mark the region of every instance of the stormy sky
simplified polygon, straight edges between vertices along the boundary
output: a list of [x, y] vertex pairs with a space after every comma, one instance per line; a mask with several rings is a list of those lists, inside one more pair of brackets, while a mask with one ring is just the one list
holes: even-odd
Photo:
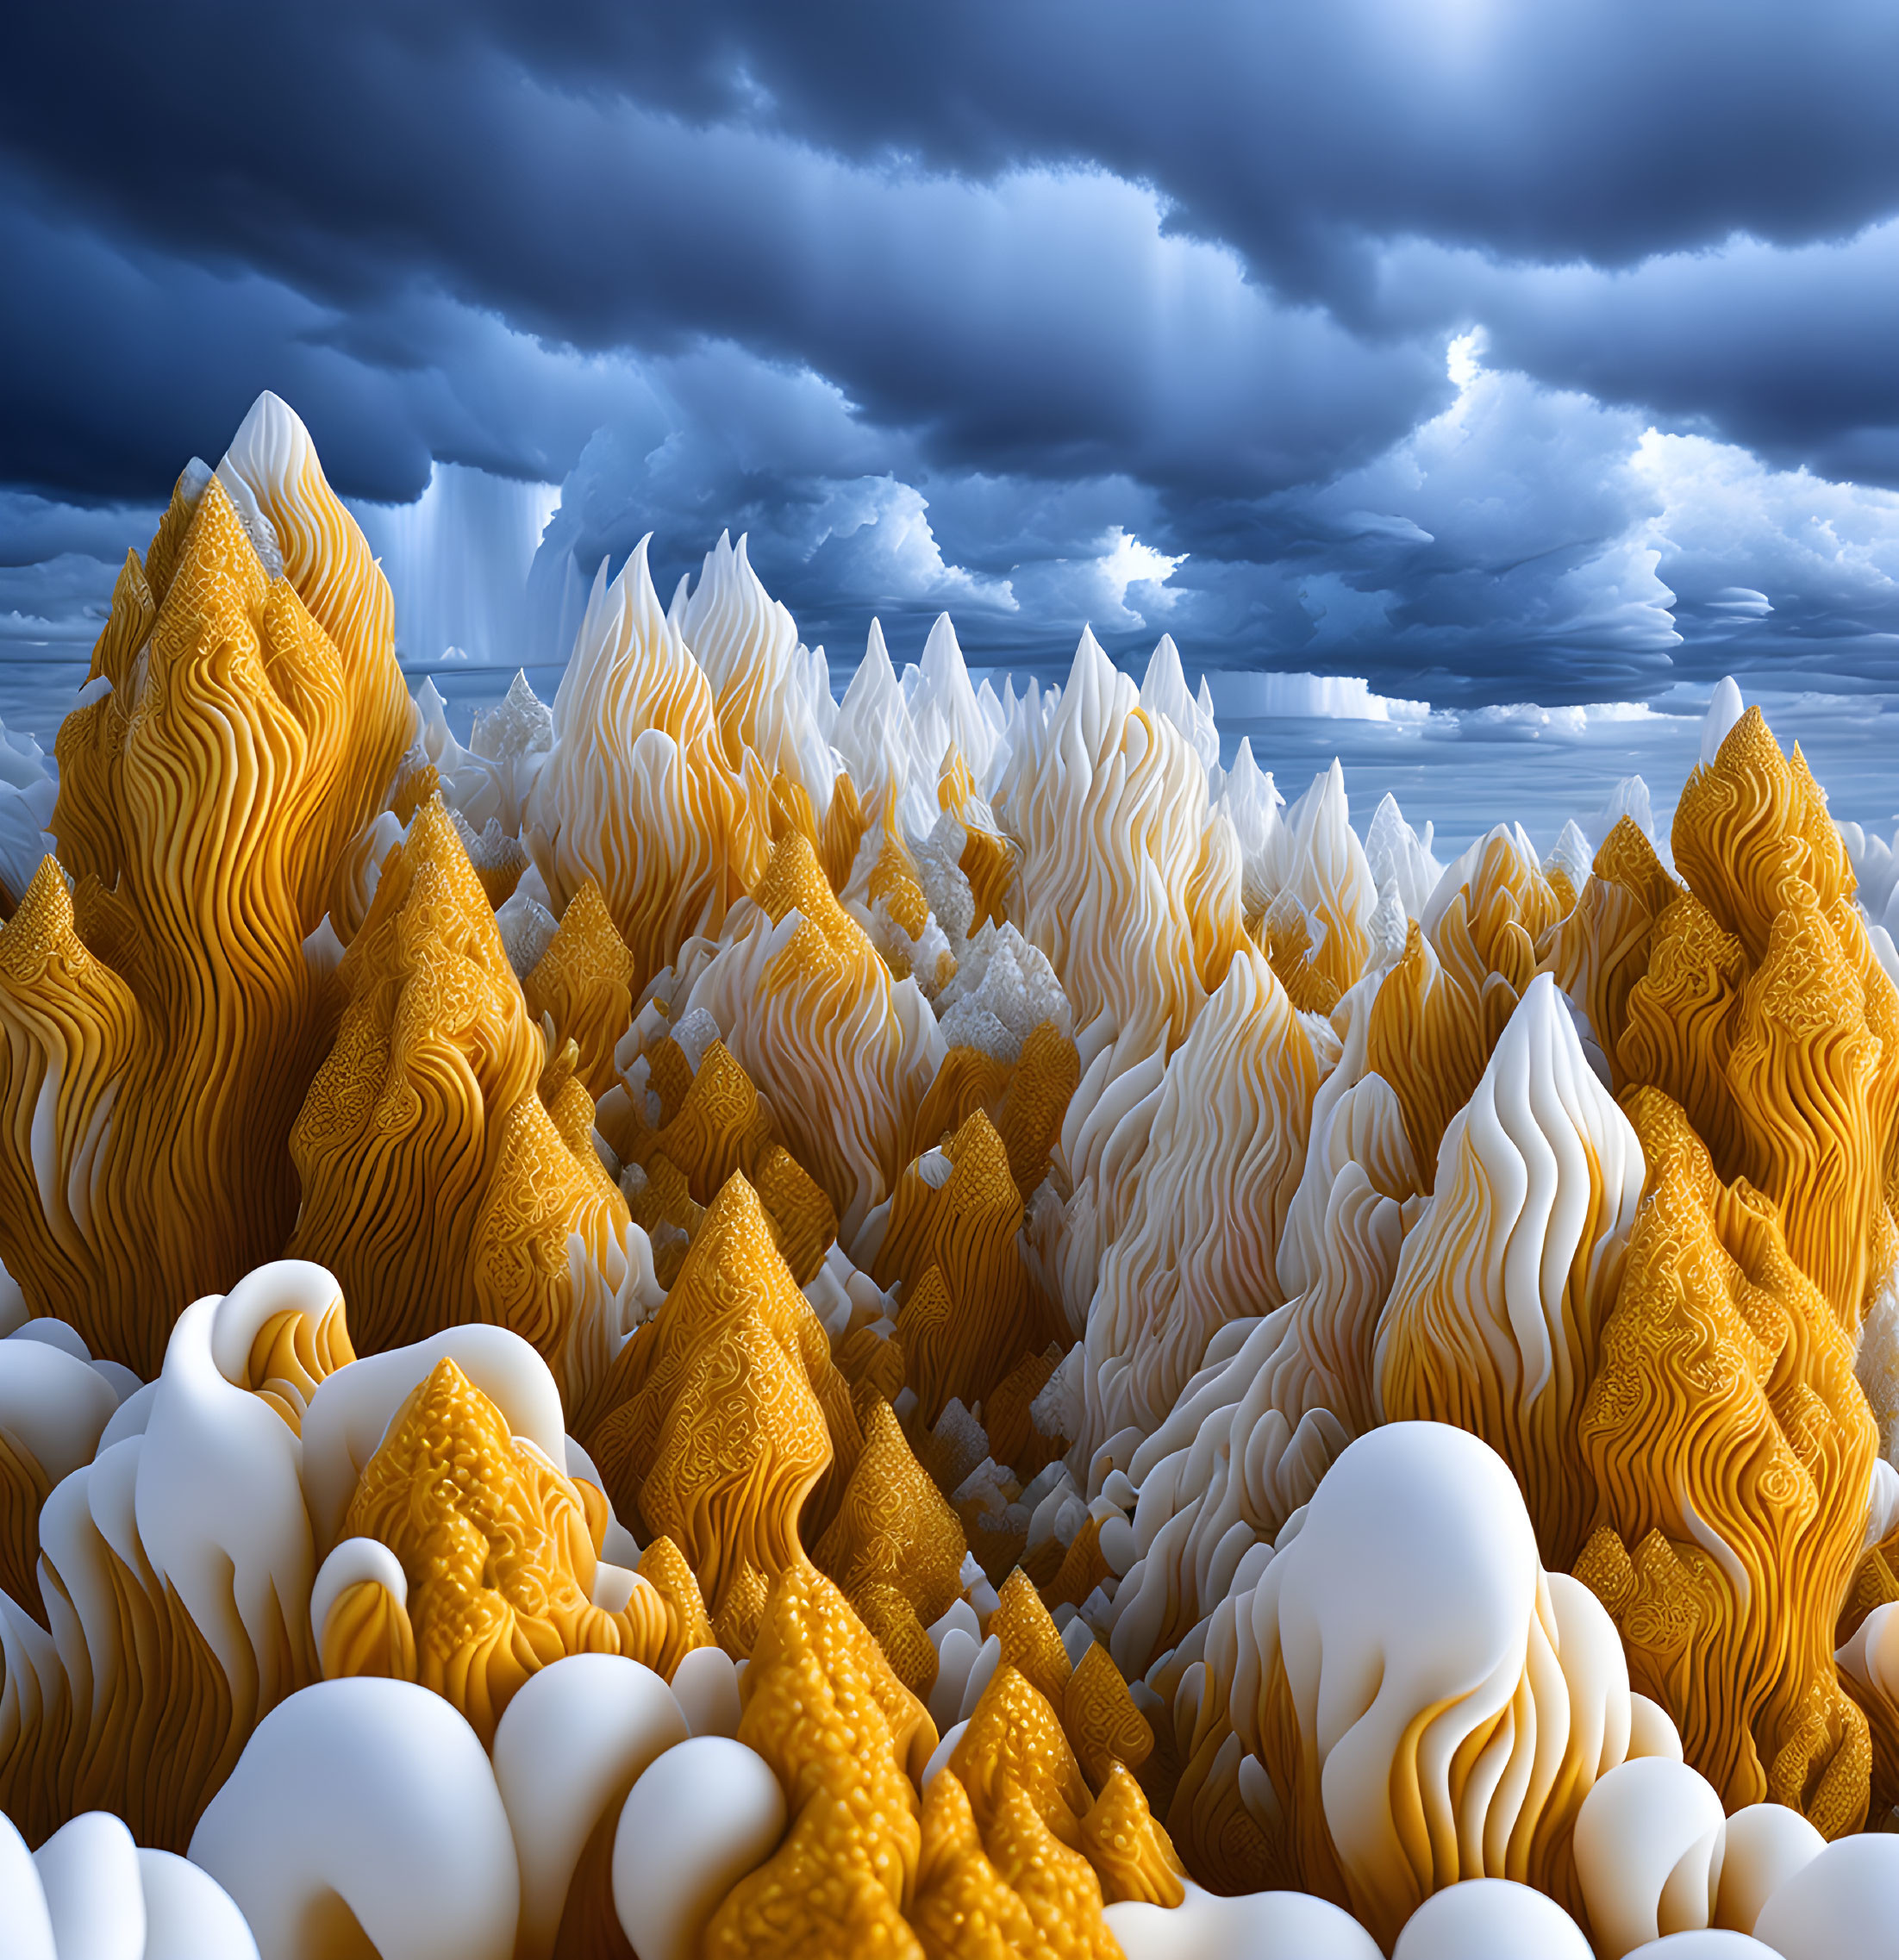
[[[559, 559], [587, 570], [654, 530], [656, 566], [676, 577], [730, 526], [771, 588], [847, 668], [877, 612], [902, 659], [946, 605], [973, 658], [1047, 661], [1067, 653], [1084, 620], [1130, 662], [1169, 630], [1190, 664], [1359, 676], [1383, 692], [1450, 707], [1675, 699], [1724, 671], [1850, 695], [1899, 690], [1899, 12], [1876, 1], [1327, 0], [1327, 3], [692, 5], [187, 4], [14, 9], [0, 90], [0, 656], [84, 655], [122, 551], [144, 537], [186, 458], [216, 455], [260, 388], [290, 399], [389, 560], [447, 597], [405, 614], [412, 635], [456, 629], [480, 659], [554, 658]], [[551, 512], [534, 605], [487, 604], [503, 536], [533, 543]]]

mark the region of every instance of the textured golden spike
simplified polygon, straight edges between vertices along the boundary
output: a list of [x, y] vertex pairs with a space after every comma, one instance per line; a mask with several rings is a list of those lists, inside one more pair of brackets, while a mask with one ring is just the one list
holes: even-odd
[[1014, 1072], [1009, 1064], [982, 1049], [960, 1045], [949, 1047], [920, 1107], [912, 1129], [911, 1152], [917, 1156], [950, 1138], [976, 1109], [984, 1109], [994, 1120]]
[[1039, 1024], [1026, 1038], [996, 1123], [1007, 1152], [1011, 1179], [1026, 1202], [1047, 1176], [1050, 1157], [1080, 1077], [1079, 1055], [1073, 1041], [1052, 1021]]
[[590, 1097], [597, 1100], [615, 1081], [614, 1048], [631, 1017], [634, 958], [617, 933], [595, 881], [589, 877], [577, 889], [540, 961], [522, 982], [529, 1016], [538, 1024], [545, 1014], [553, 1018], [555, 1048], [571, 1039], [579, 1049], [578, 1075]]
[[922, 1951], [900, 1914], [914, 1891], [922, 1843], [917, 1800], [908, 1768], [921, 1766], [936, 1738], [928, 1714], [896, 1677], [838, 1589], [806, 1562], [788, 1570], [773, 1590], [740, 1691], [744, 1706], [737, 1738], [761, 1756], [778, 1776], [793, 1817], [791, 1830], [774, 1857], [728, 1894], [705, 1929], [698, 1951], [709, 1960], [768, 1956], [857, 1952], [921, 1956]]
[[1018, 1566], [999, 1589], [997, 1606], [990, 1614], [985, 1632], [997, 1639], [1000, 1647], [999, 1665], [1015, 1668], [1056, 1710], [1061, 1710], [1073, 1666], [1053, 1621], [1033, 1584]]
[[646, 1053], [649, 1071], [648, 1087], [660, 1100], [662, 1127], [673, 1121], [690, 1092], [694, 1073], [678, 1045], [668, 1035], [659, 1037], [648, 1045]]
[[1063, 1960], [1116, 1960], [1122, 1951], [1103, 1916], [1103, 1901], [1099, 1878], [1085, 1857], [1058, 1837], [1021, 1786], [1005, 1782], [984, 1832], [984, 1848], [999, 1876], [1024, 1903], [1040, 1938], [1039, 1951]]
[[1152, 1815], [1143, 1789], [1121, 1761], [1109, 1763], [1100, 1794], [1081, 1824], [1081, 1850], [1096, 1872], [1107, 1903], [1137, 1901], [1171, 1908], [1184, 1902], [1185, 1869], [1163, 1826]]
[[1773, 921], [1760, 965], [1744, 988], [1727, 1074], [1732, 1095], [1744, 1115], [1743, 1164], [1752, 1183], [1780, 1208], [1789, 1251], [1825, 1293], [1850, 1337], [1858, 1333], [1869, 1283], [1885, 1276], [1870, 1270], [1869, 1253], [1882, 1234], [1886, 1139], [1878, 1130], [1876, 1104], [1882, 1071], [1882, 1043], [1865, 1024], [1865, 989], [1804, 880], [1790, 877], [1780, 887], [1785, 903]]
[[1665, 869], [1650, 840], [1631, 816], [1619, 818], [1598, 850], [1592, 865], [1592, 876], [1621, 885], [1633, 893], [1652, 918], [1658, 917], [1683, 888]]
[[1590, 1027], [1610, 1064], [1613, 1084], [1619, 1091], [1625, 1083], [1617, 1058], [1630, 991], [1647, 969], [1654, 924], [1682, 890], [1663, 869], [1646, 836], [1630, 817], [1620, 818], [1596, 854], [1594, 868], [1575, 905], [1554, 933], [1549, 964], [1565, 993], [1583, 1004]]
[[170, 501], [144, 556], [143, 571], [155, 606], [161, 606], [168, 594], [203, 487], [201, 481], [187, 496], [188, 471], [177, 478]]
[[1112, 1571], [1099, 1547], [1100, 1519], [1090, 1516], [1064, 1552], [1054, 1574], [1043, 1589], [1045, 1602], [1052, 1608], [1065, 1603], [1080, 1607]]
[[1730, 1809], [1771, 1799], [1802, 1810], [1828, 1837], [1860, 1826], [1866, 1811], [1870, 1757], [1862, 1717], [1835, 1680], [1835, 1622], [1859, 1557], [1867, 1482], [1877, 1448], [1877, 1432], [1853, 1374], [1852, 1345], [1824, 1298], [1788, 1254], [1773, 1205], [1744, 1182], [1723, 1186], [1681, 1108], [1658, 1090], [1640, 1089], [1627, 1099], [1648, 1162], [1648, 1195], [1630, 1241], [1619, 1301], [1602, 1332], [1600, 1367], [1582, 1413], [1579, 1441], [1599, 1497], [1599, 1526], [1575, 1569], [1618, 1619], [1628, 1651], [1632, 1683], [1667, 1707], [1680, 1728], [1686, 1759], [1711, 1781]]
[[809, 841], [794, 833], [779, 841], [751, 896], [774, 925], [780, 923], [793, 909], [799, 913], [806, 927], [818, 933], [832, 953], [846, 958], [868, 944], [828, 886]]
[[668, 1635], [659, 1657], [649, 1664], [669, 1682], [685, 1652], [718, 1644], [697, 1582], [682, 1552], [669, 1537], [661, 1534], [654, 1538], [643, 1552], [637, 1569], [639, 1576], [653, 1586], [667, 1608]]
[[919, 1411], [929, 1409], [933, 1413], [921, 1420], [928, 1428], [954, 1395], [948, 1370], [956, 1354], [953, 1325], [955, 1308], [940, 1266], [932, 1264], [915, 1281], [905, 1283], [905, 1295], [898, 1314], [897, 1335], [903, 1358], [906, 1381], [917, 1395]]
[[[34, 1148], [84, 1172], [47, 1181], [48, 1231], [66, 1244], [66, 1274], [29, 1269], [19, 1276], [34, 1310], [72, 1319], [96, 1352], [155, 1374], [171, 1319], [153, 1301], [184, 1301], [222, 1286], [278, 1251], [295, 1216], [297, 1190], [283, 1144], [328, 1032], [329, 990], [314, 981], [302, 942], [322, 918], [332, 821], [364, 732], [353, 723], [339, 651], [286, 580], [267, 577], [222, 484], [212, 483], [195, 503], [149, 636], [115, 691], [84, 712], [62, 746], [70, 761], [51, 825], [111, 897], [94, 891], [87, 908], [101, 944], [125, 952], [141, 1011], [127, 1021], [100, 998], [72, 992], [79, 976], [29, 962], [56, 994], [0, 1008], [29, 1046], [14, 1046], [9, 1102], [27, 1075], [75, 1064], [92, 1085], [88, 1107], [63, 1089], [53, 1131]], [[126, 1033], [106, 1074], [56, 1053], [103, 1014]], [[101, 660], [119, 661], [146, 617], [130, 570], [122, 582], [123, 626], [110, 626]], [[22, 1213], [19, 1236], [29, 1244], [40, 1230]], [[25, 1025], [49, 1014], [41, 1036]]]
[[120, 761], [125, 744], [131, 701], [136, 691], [135, 659], [147, 643], [157, 618], [158, 604], [135, 551], [129, 551], [115, 586], [108, 619], [94, 646], [88, 678], [109, 680], [111, 691], [86, 708], [72, 709], [63, 721], [55, 744], [62, 787], [70, 783], [60, 833], [62, 859], [76, 879], [92, 872], [109, 890], [116, 885], [121, 867], [122, 816], [119, 796]]
[[955, 1513], [917, 1463], [887, 1401], [876, 1395], [863, 1421], [864, 1447], [831, 1524], [812, 1553], [815, 1563], [839, 1584], [913, 1694], [927, 1696], [935, 1677], [937, 1656], [926, 1631], [959, 1597], [966, 1540]]
[[840, 1341], [834, 1343], [834, 1358], [840, 1372], [850, 1383], [861, 1411], [865, 1394], [872, 1394], [891, 1402], [900, 1395], [904, 1386], [904, 1358], [901, 1339], [891, 1338], [876, 1325], [865, 1324], [853, 1327]]
[[1017, 1669], [1005, 1664], [996, 1667], [950, 1757], [949, 1767], [963, 1783], [986, 1842], [990, 1823], [1011, 1786], [1022, 1791], [1043, 1822], [1065, 1844], [1078, 1848], [1081, 1821], [1093, 1801], [1054, 1708]]
[[1657, 1087], [1683, 1106], [1724, 1177], [1736, 1175], [1745, 1161], [1744, 1122], [1728, 1085], [1727, 1068], [1747, 964], [1739, 940], [1725, 932], [1699, 899], [1686, 892], [1671, 902], [1655, 921], [1646, 971], [1627, 991], [1625, 1027], [1615, 1056], [1617, 1075], [1626, 1084]]
[[1565, 910], [1534, 863], [1507, 835], [1494, 833], [1487, 840], [1473, 875], [1454, 896], [1438, 919], [1431, 937], [1445, 967], [1472, 996], [1482, 996], [1491, 976], [1499, 977], [1508, 986], [1512, 1004], [1525, 992], [1538, 967], [1545, 946]]
[[984, 1400], [984, 1421], [989, 1436], [990, 1454], [998, 1464], [1009, 1465], [1025, 1483], [1065, 1451], [1064, 1439], [1045, 1435], [1034, 1424], [1031, 1408], [1062, 1358], [1058, 1342], [1041, 1352], [1025, 1355]]
[[1085, 1775], [1097, 1787], [1104, 1785], [1111, 1768], [1120, 1763], [1137, 1770], [1153, 1752], [1154, 1739], [1151, 1726], [1134, 1702], [1125, 1682], [1105, 1647], [1095, 1641], [1066, 1681], [1060, 1705], [1064, 1727]]
[[862, 808], [854, 782], [847, 773], [840, 773], [834, 781], [830, 804], [814, 847], [823, 873], [834, 893], [842, 892], [848, 880], [861, 840], [871, 820]]
[[[346, 1517], [345, 1535], [376, 1537], [395, 1551], [406, 1576], [415, 1679], [452, 1701], [488, 1745], [509, 1701], [531, 1673], [570, 1652], [625, 1653], [650, 1665], [659, 1659], [670, 1631], [664, 1604], [653, 1589], [636, 1586], [626, 1608], [613, 1614], [590, 1602], [596, 1557], [584, 1503], [572, 1483], [534, 1448], [515, 1442], [496, 1406], [446, 1356], [406, 1401], [363, 1473]], [[367, 1613], [368, 1626], [322, 1639], [326, 1657], [365, 1657], [380, 1671], [404, 1649], [385, 1629], [397, 1607], [392, 1601]]]
[[882, 902], [895, 922], [912, 941], [921, 939], [928, 921], [928, 907], [914, 858], [896, 825], [893, 813], [886, 818], [884, 844], [868, 877], [867, 895], [871, 907]]
[[[932, 1266], [939, 1268], [957, 1312], [927, 1333], [920, 1323], [903, 1335], [912, 1375], [971, 1406], [988, 1394], [1026, 1352], [1038, 1351], [1051, 1336], [1048, 1310], [1023, 1265], [1016, 1240], [1024, 1212], [1001, 1139], [984, 1111], [977, 1109], [941, 1150], [953, 1166], [949, 1177], [934, 1189], [914, 1164], [903, 1174], [891, 1202], [888, 1227], [871, 1268], [878, 1286], [910, 1285]], [[918, 1416], [934, 1425], [943, 1403], [922, 1404]]]
[[[661, 1165], [678, 1165], [694, 1207], [708, 1204], [734, 1171], [743, 1172], [760, 1196], [781, 1252], [800, 1286], [810, 1283], [837, 1233], [837, 1214], [828, 1195], [784, 1147], [777, 1117], [725, 1043], [715, 1039], [703, 1052], [695, 1073], [675, 1042], [665, 1037], [649, 1048], [648, 1086], [672, 1114], [659, 1131], [648, 1132], [633, 1118], [631, 1099], [622, 1100], [615, 1125], [622, 1161], [640, 1164], [657, 1185], [671, 1176]], [[647, 1212], [693, 1233], [697, 1228], [697, 1211], [689, 1222], [667, 1184], [666, 1189], [634, 1205], [634, 1217], [651, 1231]]]
[[[778, 1255], [757, 1195], [736, 1172], [716, 1196], [661, 1308], [615, 1356], [584, 1438], [618, 1510], [672, 1538], [695, 1572], [722, 1643], [740, 1655], [749, 1651], [769, 1588], [803, 1557], [799, 1515], [834, 1460], [830, 1508], [842, 1498], [863, 1445], [848, 1387], [832, 1362], [826, 1333]], [[828, 1518], [821, 1502], [806, 1525], [821, 1531]]]
[[1714, 763], [1692, 771], [1678, 802], [1671, 833], [1675, 859], [1688, 883], [1757, 964], [1765, 958], [1774, 921], [1786, 903], [1789, 880], [1808, 879], [1814, 856], [1808, 840], [1809, 774], [1790, 768], [1758, 707], [1750, 707], [1725, 738]]
[[[261, 397], [234, 439], [229, 460], [246, 478], [283, 554], [284, 581], [334, 646], [340, 667], [349, 740], [317, 834], [319, 863], [326, 867], [337, 860], [348, 840], [373, 821], [414, 728], [414, 709], [395, 658], [394, 597], [365, 536], [328, 484], [309, 434], [280, 401]], [[321, 915], [326, 898], [305, 908], [311, 927]]]
[[685, 1173], [692, 1196], [701, 1205], [708, 1204], [735, 1170], [755, 1181], [762, 1157], [780, 1139], [770, 1107], [759, 1095], [748, 1076], [721, 1040], [715, 1040], [704, 1052], [672, 1118], [653, 1138], [652, 1148], [663, 1152]]
[[574, 1311], [567, 1242], [576, 1233], [597, 1261], [624, 1231], [629, 1214], [580, 1129], [581, 1110], [566, 1109], [567, 1136], [536, 1093], [547, 1056], [542, 1033], [531, 1021], [484, 896], [439, 797], [420, 809], [338, 971], [349, 1001], [329, 1058], [317, 1076], [290, 1140], [303, 1195], [291, 1252], [328, 1264], [344, 1285], [359, 1340], [366, 1352], [421, 1339], [441, 1327], [480, 1319], [510, 1326], [559, 1369]]
[[768, 833], [772, 843], [794, 829], [804, 836], [815, 851], [820, 848], [820, 833], [809, 795], [803, 786], [781, 770], [774, 772], [769, 797]]
[[440, 793], [440, 771], [434, 763], [422, 763], [401, 774], [390, 794], [390, 808], [399, 825], [407, 829], [418, 809]]
[[685, 1174], [661, 1152], [648, 1155], [644, 1166], [645, 1183], [628, 1198], [629, 1216], [653, 1241], [656, 1276], [661, 1286], [670, 1290], [703, 1221], [704, 1208], [692, 1201]]
[[967, 1794], [953, 1770], [940, 1770], [925, 1793], [921, 1826], [921, 1846], [915, 1901], [909, 1917], [930, 1960], [1010, 1960], [1020, 1955], [1043, 1956], [1046, 1951], [1029, 1908], [1001, 1876], [984, 1852]]
[[832, 1452], [821, 1412], [795, 1362], [756, 1319], [747, 1318], [723, 1331], [681, 1381], [639, 1497], [642, 1516], [678, 1542], [698, 1575], [721, 1644], [739, 1657], [750, 1653], [771, 1581], [800, 1555], [796, 1520], [806, 1500], [830, 1464]]
[[828, 1195], [782, 1145], [771, 1145], [761, 1154], [755, 1174], [755, 1188], [768, 1214], [776, 1244], [795, 1281], [801, 1288], [814, 1280], [838, 1233], [838, 1216]]
[[1391, 1085], [1399, 1101], [1408, 1137], [1427, 1195], [1434, 1189], [1439, 1145], [1452, 1116], [1465, 1104], [1481, 1077], [1490, 1053], [1477, 1004], [1467, 990], [1442, 967], [1416, 920], [1409, 926], [1403, 953], [1381, 983], [1371, 1009], [1365, 1065]]

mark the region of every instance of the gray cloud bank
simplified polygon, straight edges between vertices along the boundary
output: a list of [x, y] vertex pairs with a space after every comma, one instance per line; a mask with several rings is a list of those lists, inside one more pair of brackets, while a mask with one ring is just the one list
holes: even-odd
[[[34, 9], [13, 23], [0, 75], [0, 238], [12, 300], [0, 313], [0, 652], [84, 652], [124, 545], [142, 540], [183, 459], [217, 450], [262, 386], [293, 401], [398, 578], [406, 651], [503, 661], [555, 654], [571, 580], [655, 530], [655, 564], [678, 576], [728, 526], [809, 639], [853, 661], [874, 612], [898, 640], [946, 606], [973, 659], [1053, 664], [1085, 621], [1130, 659], [1171, 631], [1192, 665], [1315, 670], [1442, 705], [1657, 699], [1730, 670], [1845, 693], [1899, 689], [1899, 125], [1889, 109], [1899, 19], [1886, 7], [1345, 0], [1324, 9], [1230, 5], [892, 8], [322, 7]], [[552, 511], [525, 595], [516, 575]]]

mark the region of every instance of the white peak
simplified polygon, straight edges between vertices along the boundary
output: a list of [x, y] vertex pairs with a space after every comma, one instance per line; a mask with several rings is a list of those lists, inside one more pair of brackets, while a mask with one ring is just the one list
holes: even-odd
[[1702, 765], [1712, 765], [1726, 737], [1741, 719], [1745, 710], [1741, 693], [1733, 676], [1724, 676], [1715, 689], [1703, 719], [1701, 739], [1700, 759]]

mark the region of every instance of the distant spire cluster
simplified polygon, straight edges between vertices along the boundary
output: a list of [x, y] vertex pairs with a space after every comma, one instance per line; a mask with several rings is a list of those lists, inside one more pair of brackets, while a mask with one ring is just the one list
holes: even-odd
[[403, 690], [387, 585], [289, 408], [262, 396], [216, 470], [188, 466], [149, 548], [129, 555], [51, 776], [28, 744], [0, 765], [0, 1894], [33, 1957], [165, 1956], [921, 1956], [1301, 1954], [1311, 1960], [1877, 1954], [1898, 1919], [1899, 1514], [1899, 848], [1834, 822], [1805, 762], [1723, 683], [1663, 854], [1633, 811], [1539, 856], [1521, 825], [1498, 825], [1447, 867], [1387, 796], [1360, 837], [1337, 763], [1289, 806], [1162, 640], [1139, 687], [1085, 634], [1062, 686], [973, 684], [946, 615], [899, 674], [877, 628], [843, 695], [728, 536], [663, 609], [641, 546], [594, 590], [553, 703], [520, 678], [460, 742], [433, 686]]

